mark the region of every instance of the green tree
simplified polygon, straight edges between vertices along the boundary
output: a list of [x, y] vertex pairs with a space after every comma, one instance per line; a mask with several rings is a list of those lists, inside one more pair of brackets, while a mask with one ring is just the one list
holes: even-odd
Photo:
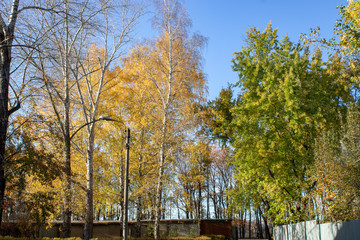
[[222, 145], [232, 144], [234, 135], [233, 129], [232, 125], [233, 115], [231, 111], [236, 105], [236, 100], [233, 93], [232, 86], [228, 86], [220, 91], [219, 97], [212, 101], [208, 102], [204, 108], [203, 106], [201, 117], [204, 122], [203, 126], [205, 129], [206, 134], [212, 138], [212, 140], [219, 140]]
[[298, 221], [306, 219], [313, 190], [315, 183], [308, 177], [308, 171], [314, 161], [314, 143], [317, 136], [322, 130], [339, 123], [339, 112], [343, 109], [342, 104], [349, 94], [342, 82], [337, 80], [338, 75], [330, 71], [334, 67], [330, 63], [324, 63], [321, 59], [321, 51], [317, 49], [313, 55], [307, 46], [300, 43], [292, 43], [286, 35], [280, 42], [276, 31], [270, 25], [262, 32], [255, 28], [249, 29], [247, 33], [246, 45], [241, 51], [236, 53], [233, 62], [233, 68], [239, 75], [239, 80], [236, 85], [243, 92], [236, 107], [232, 109], [235, 116], [233, 122], [236, 131], [235, 142], [235, 163], [237, 167], [239, 184], [247, 194], [255, 194], [260, 199], [264, 199], [269, 203], [267, 214], [277, 222]]
[[30, 123], [29, 119], [24, 120], [24, 117], [18, 116], [16, 120], [10, 128], [12, 131], [8, 138], [7, 145], [8, 146], [6, 160], [8, 168], [5, 174], [8, 185], [6, 191], [6, 208], [4, 212], [8, 222], [16, 220], [22, 227], [26, 235], [32, 234], [34, 236], [38, 234], [38, 230], [56, 215], [57, 209], [56, 204], [58, 204], [56, 193], [54, 186], [60, 179], [63, 175], [63, 170], [60, 164], [56, 159], [55, 154], [48, 150], [48, 146], [41, 131], [31, 131], [29, 130], [37, 124]]

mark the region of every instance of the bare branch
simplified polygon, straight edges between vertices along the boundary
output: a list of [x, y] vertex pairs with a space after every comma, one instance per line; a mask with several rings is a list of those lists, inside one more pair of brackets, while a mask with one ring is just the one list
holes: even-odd
[[9, 21], [8, 30], [8, 35], [9, 33], [12, 37], [13, 36], [15, 28], [15, 26], [18, 15], [19, 0], [13, 0], [12, 6], [11, 13]]
[[21, 105], [20, 101], [19, 100], [18, 98], [17, 101], [15, 102], [17, 102], [15, 106], [8, 111], [8, 114], [9, 116], [15, 112], [20, 109]]
[[45, 8], [37, 6], [27, 6], [25, 7], [24, 7], [18, 10], [18, 14], [23, 11], [26, 10], [34, 9], [36, 10], [47, 11], [52, 12], [57, 14], [64, 13], [66, 12], [62, 11], [57, 11], [53, 9], [55, 8]]
[[73, 179], [72, 178], [71, 182], [78, 186], [84, 191], [86, 192], [86, 187], [82, 185], [82, 184], [77, 181]]
[[4, 34], [5, 33], [6, 25], [0, 13], [0, 29], [2, 33], [0, 34]]
[[12, 44], [8, 45], [2, 45], [1, 44], [0, 49], [2, 48], [15, 47], [23, 47], [33, 49], [40, 52], [40, 51], [39, 49], [35, 47], [30, 45], [16, 44]]

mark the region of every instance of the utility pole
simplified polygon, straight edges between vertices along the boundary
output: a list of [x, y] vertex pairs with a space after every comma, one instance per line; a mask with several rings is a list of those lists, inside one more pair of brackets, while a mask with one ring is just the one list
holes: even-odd
[[125, 184], [124, 189], [125, 187], [124, 194], [124, 205], [125, 209], [123, 223], [123, 240], [127, 240], [128, 238], [128, 193], [129, 173], [129, 160], [130, 140], [130, 130], [129, 128], [125, 130], [126, 138], [126, 155], [125, 174]]

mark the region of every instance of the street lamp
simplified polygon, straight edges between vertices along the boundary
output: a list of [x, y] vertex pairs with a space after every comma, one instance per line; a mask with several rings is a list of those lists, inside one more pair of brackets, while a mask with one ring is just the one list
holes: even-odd
[[129, 172], [129, 158], [130, 142], [129, 144], [130, 138], [130, 130], [128, 127], [125, 131], [126, 135], [126, 155], [125, 174], [125, 179], [124, 202], [125, 210], [123, 222], [123, 239], [126, 240], [128, 239], [128, 196]]
[[100, 116], [99, 118], [88, 122], [84, 124], [79, 127], [78, 128], [70, 137], [70, 140], [72, 140], [77, 133], [83, 128], [89, 125], [99, 121], [114, 121], [122, 123], [123, 122], [121, 122], [117, 120], [115, 120], [109, 117], [104, 116]]
[[[126, 128], [125, 132], [126, 136], [126, 154], [125, 173], [125, 177], [124, 196], [124, 204], [125, 210], [124, 208], [123, 225], [123, 240], [127, 240], [128, 238], [128, 199], [129, 179], [129, 162], [130, 142], [130, 129]], [[113, 121], [118, 122], [122, 123], [123, 122], [105, 116], [101, 116], [98, 120]]]
[[[124, 202], [125, 209], [124, 213], [123, 224], [123, 240], [127, 240], [128, 238], [128, 191], [129, 185], [128, 187], [129, 179], [129, 161], [130, 141], [130, 129], [128, 128], [127, 127], [125, 131], [126, 135], [126, 158], [125, 171]], [[89, 125], [99, 121], [111, 121], [118, 122], [124, 125], [123, 122], [116, 120], [106, 116], [101, 116], [97, 119], [95, 119], [84, 124], [79, 127], [70, 137], [70, 142], [78, 132], [83, 128]]]

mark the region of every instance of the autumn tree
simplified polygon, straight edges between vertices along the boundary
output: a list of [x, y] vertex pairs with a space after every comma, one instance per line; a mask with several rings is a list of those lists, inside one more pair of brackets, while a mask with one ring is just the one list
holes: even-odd
[[346, 74], [343, 76], [348, 79], [351, 83], [350, 87], [352, 87], [354, 92], [354, 97], [358, 99], [359, 87], [359, 53], [360, 47], [359, 42], [360, 24], [358, 16], [360, 11], [360, 2], [357, 0], [352, 1], [348, 1], [347, 5], [341, 5], [339, 8], [340, 19], [337, 22], [333, 31], [338, 35], [339, 41], [332, 42], [332, 46], [333, 46], [341, 52], [343, 56], [346, 61]]
[[114, 98], [113, 104], [115, 105], [113, 109], [121, 109], [118, 115], [122, 116], [122, 121], [131, 127], [131, 151], [130, 172], [131, 184], [130, 186], [132, 190], [130, 199], [136, 207], [136, 220], [137, 224], [136, 233], [138, 237], [141, 237], [141, 228], [140, 220], [143, 220], [147, 215], [149, 219], [153, 214], [153, 202], [156, 178], [155, 170], [157, 165], [155, 157], [157, 149], [154, 139], [157, 117], [154, 113], [156, 106], [153, 100], [153, 89], [144, 81], [142, 74], [144, 70], [135, 63], [135, 66], [130, 63], [131, 59], [127, 58], [123, 61], [124, 70], [124, 74], [120, 74], [121, 81], [113, 88]]
[[189, 37], [188, 32], [190, 22], [181, 4], [176, 1], [161, 1], [156, 2], [157, 14], [154, 22], [161, 35], [155, 41], [151, 41], [139, 46], [133, 50], [124, 66], [124, 71], [131, 75], [143, 89], [141, 95], [147, 97], [147, 102], [146, 109], [150, 110], [147, 120], [152, 122], [151, 131], [153, 131], [150, 141], [156, 146], [157, 150], [155, 155], [158, 160], [156, 164], [157, 172], [155, 194], [155, 219], [154, 236], [158, 239], [159, 233], [159, 221], [161, 217], [163, 203], [162, 201], [163, 187], [165, 176], [172, 162], [173, 151], [176, 147], [176, 143], [182, 139], [186, 131], [186, 124], [191, 112], [192, 104], [198, 101], [201, 101], [204, 96], [205, 81], [201, 69], [201, 59], [200, 50], [205, 40], [200, 36], [196, 35]]
[[[142, 13], [142, 9], [140, 5], [135, 5], [132, 1], [126, 0], [120, 3], [122, 15], [119, 16], [119, 28], [111, 24], [111, 17], [117, 16], [109, 14], [111, 10], [116, 7], [116, 4], [109, 2], [100, 6], [101, 12], [99, 19], [105, 24], [104, 31], [104, 36], [103, 49], [100, 50], [93, 46], [85, 62], [78, 62], [79, 74], [81, 78], [76, 83], [79, 101], [82, 112], [82, 118], [86, 127], [88, 135], [86, 141], [87, 147], [85, 160], [87, 169], [86, 182], [86, 213], [84, 231], [84, 239], [90, 239], [92, 236], [93, 210], [93, 164], [95, 141], [95, 128], [97, 120], [100, 116], [100, 106], [104, 92], [110, 81], [115, 79], [116, 73], [110, 69], [116, 60], [120, 58], [126, 44], [130, 41], [136, 22]], [[77, 72], [74, 77], [78, 80]]]
[[61, 176], [62, 168], [54, 153], [48, 147], [47, 137], [42, 132], [41, 123], [32, 121], [26, 116], [17, 115], [11, 122], [7, 143], [7, 149], [6, 153], [7, 159], [7, 170], [5, 174], [8, 184], [6, 191], [6, 208], [4, 211], [4, 221], [16, 221], [27, 229], [25, 234], [36, 236], [40, 227], [46, 225], [57, 213], [58, 208], [55, 206], [60, 202], [56, 200], [58, 196], [54, 186], [59, 182]]
[[232, 150], [228, 147], [220, 147], [213, 146], [212, 148], [210, 157], [211, 161], [209, 168], [208, 189], [208, 195], [209, 199], [212, 204], [214, 217], [217, 219], [232, 218], [233, 212], [230, 207], [231, 201], [229, 197], [229, 193], [235, 186], [234, 175], [235, 173], [234, 168], [231, 164], [233, 160], [233, 154]]
[[9, 121], [9, 117], [19, 109], [21, 101], [23, 90], [28, 80], [26, 73], [27, 72], [28, 64], [31, 54], [23, 54], [21, 49], [32, 49], [28, 52], [40, 51], [41, 39], [45, 34], [41, 25], [33, 25], [29, 24], [35, 11], [30, 10], [38, 10], [52, 12], [56, 12], [55, 7], [49, 3], [46, 7], [42, 6], [42, 1], [35, 2], [27, 1], [14, 0], [12, 1], [1, 1], [0, 26], [0, 103], [0, 191], [0, 226], [2, 221], [4, 195], [6, 186], [5, 172], [7, 167], [5, 156], [7, 133]]
[[176, 179], [174, 179], [173, 189], [175, 200], [175, 204], [184, 212], [186, 219], [202, 219], [205, 215], [205, 207], [206, 191], [208, 182], [210, 159], [210, 147], [208, 143], [201, 139], [197, 138], [192, 141], [186, 141], [180, 149], [175, 155], [174, 170]]
[[[347, 88], [351, 89], [352, 97], [350, 104], [346, 104], [347, 112], [342, 113], [343, 120], [338, 125], [333, 127], [329, 130], [321, 132], [316, 142], [315, 155], [315, 164], [310, 176], [317, 182], [316, 191], [316, 197], [313, 202], [315, 210], [313, 214], [317, 214], [318, 218], [325, 221], [336, 221], [356, 218], [358, 210], [356, 209], [358, 192], [353, 188], [356, 184], [357, 174], [357, 167], [352, 158], [356, 153], [356, 129], [357, 123], [356, 118], [358, 109], [357, 105], [359, 88], [359, 73], [358, 69], [359, 61], [359, 29], [360, 23], [358, 17], [360, 9], [360, 5], [359, 1], [350, 1], [345, 5], [339, 6], [339, 12], [340, 18], [334, 27], [334, 31], [338, 38], [329, 40], [316, 38], [316, 43], [322, 43], [330, 47], [330, 55], [337, 55], [341, 54], [341, 58], [337, 57], [332, 59], [333, 63], [330, 71], [337, 74], [338, 81], [346, 84]], [[318, 34], [320, 29], [312, 32]]]
[[[36, 78], [40, 80], [38, 84], [42, 87], [43, 92], [38, 95], [38, 100], [47, 103], [47, 108], [53, 116], [61, 136], [61, 141], [63, 146], [65, 179], [64, 196], [64, 224], [62, 233], [65, 237], [70, 235], [70, 227], [72, 211], [71, 207], [73, 188], [74, 184], [80, 186], [81, 182], [73, 181], [72, 172], [71, 155], [72, 151], [71, 144], [80, 130], [86, 127], [89, 134], [88, 149], [88, 183], [86, 189], [88, 202], [87, 206], [88, 211], [84, 234], [85, 238], [89, 238], [91, 234], [93, 217], [92, 212], [92, 158], [95, 135], [95, 123], [100, 120], [98, 108], [106, 81], [105, 76], [112, 66], [114, 61], [123, 53], [124, 47], [131, 39], [131, 35], [135, 24], [142, 11], [141, 7], [130, 1], [117, 2], [107, 1], [101, 3], [87, 2], [81, 4], [65, 1], [60, 4], [58, 15], [49, 15], [45, 13], [39, 17], [46, 23], [49, 33], [43, 40], [46, 44], [47, 48], [37, 54], [37, 58], [32, 59], [32, 63], [37, 69]], [[94, 51], [92, 55], [90, 54], [96, 43], [100, 45], [102, 51]], [[117, 19], [117, 26], [111, 25], [112, 19]], [[81, 111], [83, 116], [76, 114], [72, 111]]]
[[358, 103], [353, 103], [348, 106], [347, 116], [342, 123], [342, 128], [338, 129], [331, 129], [323, 133], [319, 138], [316, 144], [316, 158], [312, 176], [317, 182], [317, 186], [316, 190], [318, 197], [316, 214], [324, 221], [341, 221], [355, 219], [359, 218], [359, 175], [360, 171], [359, 166], [359, 152], [358, 148], [359, 142], [359, 108]]
[[267, 214], [277, 222], [306, 220], [308, 207], [316, 183], [309, 178], [309, 170], [314, 162], [314, 145], [318, 132], [340, 123], [339, 114], [343, 109], [342, 103], [348, 99], [349, 93], [345, 84], [338, 79], [339, 73], [330, 72], [334, 67], [331, 62], [325, 64], [321, 59], [321, 52], [317, 49], [313, 55], [306, 46], [300, 43], [291, 43], [288, 37], [278, 40], [277, 30], [273, 30], [270, 24], [262, 33], [254, 27], [247, 31], [246, 45], [241, 51], [236, 53], [233, 62], [233, 68], [239, 75], [239, 80], [236, 85], [241, 89], [242, 94], [239, 98], [239, 103], [233, 110], [236, 135], [235, 142], [235, 154], [239, 185], [246, 188], [269, 203]]
[[312, 177], [318, 182], [316, 192], [319, 198], [315, 202], [317, 209], [316, 213], [320, 219], [327, 221], [335, 221], [353, 219], [358, 218], [358, 185], [357, 181], [358, 177], [357, 145], [358, 125], [358, 110], [359, 73], [358, 69], [359, 61], [359, 31], [360, 23], [358, 17], [360, 9], [360, 5], [359, 1], [348, 1], [347, 5], [342, 5], [339, 7], [340, 18], [335, 26], [335, 33], [339, 36], [339, 41], [335, 41], [328, 43], [335, 49], [342, 54], [341, 68], [337, 68], [336, 71], [341, 74], [340, 80], [346, 80], [348, 83], [348, 87], [352, 89], [352, 96], [355, 101], [347, 105], [347, 114], [343, 113], [344, 118], [339, 127], [331, 129], [322, 133], [317, 140], [316, 147], [316, 158], [314, 171]]
[[10, 83], [11, 63], [12, 57], [11, 53], [14, 39], [16, 22], [18, 17], [19, 1], [14, 1], [10, 12], [8, 16], [8, 24], [6, 24], [1, 14], [0, 17], [0, 26], [1, 30], [0, 39], [0, 95], [0, 161], [0, 225], [2, 221], [2, 217], [4, 206], [4, 197], [6, 184], [5, 173], [5, 151], [6, 139], [8, 124], [9, 116], [14, 112], [20, 107], [20, 101], [15, 107], [9, 108], [9, 93]]
[[[161, 122], [159, 140], [159, 167], [156, 194], [155, 218], [154, 235], [156, 240], [159, 236], [159, 223], [161, 215], [161, 200], [164, 171], [166, 167], [167, 157], [169, 157], [169, 146], [171, 135], [175, 134], [169, 132], [169, 127], [178, 125], [175, 120], [176, 113], [175, 109], [177, 109], [179, 114], [188, 107], [187, 106], [198, 97], [202, 97], [201, 95], [204, 84], [204, 79], [200, 67], [200, 60], [199, 49], [203, 43], [203, 38], [195, 35], [193, 38], [188, 38], [188, 28], [190, 25], [190, 21], [186, 15], [185, 11], [178, 1], [161, 1], [157, 2], [157, 13], [155, 20], [155, 26], [161, 30], [162, 38], [158, 43], [159, 53], [164, 56], [159, 62], [160, 71], [164, 74], [150, 78], [158, 90], [158, 95], [161, 105]], [[186, 97], [180, 101], [179, 97]], [[188, 68], [190, 72], [185, 72]]]
[[[71, 219], [72, 211], [71, 207], [72, 197], [71, 144], [72, 136], [71, 130], [74, 126], [71, 122], [72, 98], [75, 92], [74, 85], [80, 79], [75, 79], [71, 76], [73, 72], [77, 70], [75, 66], [79, 61], [83, 60], [82, 55], [84, 46], [89, 42], [82, 42], [83, 38], [89, 35], [88, 27], [94, 19], [94, 16], [90, 14], [89, 3], [85, 4], [80, 8], [76, 3], [72, 4], [67, 1], [62, 1], [59, 6], [60, 14], [54, 15], [50, 15], [44, 13], [38, 17], [43, 19], [48, 29], [49, 33], [43, 40], [47, 47], [41, 52], [37, 52], [37, 58], [33, 58], [32, 64], [37, 70], [37, 79], [39, 79], [39, 88], [44, 92], [39, 92], [37, 100], [38, 104], [41, 108], [36, 111], [46, 109], [47, 118], [55, 122], [56, 129], [61, 133], [59, 140], [63, 149], [65, 180], [63, 192], [64, 207], [63, 214], [63, 224], [62, 233], [64, 237], [69, 237], [71, 233]], [[72, 20], [71, 16], [79, 15], [74, 12], [79, 12], [83, 18], [79, 18]], [[89, 17], [84, 17], [87, 13]], [[51, 115], [55, 116], [53, 119]]]
[[359, 39], [360, 23], [358, 17], [360, 10], [360, 2], [356, 0], [352, 1], [348, 1], [348, 3], [346, 6], [342, 5], [339, 7], [340, 19], [336, 24], [335, 29], [337, 34], [340, 38], [338, 43], [343, 49], [348, 56], [352, 58], [358, 58], [359, 48], [360, 47], [359, 43]]

